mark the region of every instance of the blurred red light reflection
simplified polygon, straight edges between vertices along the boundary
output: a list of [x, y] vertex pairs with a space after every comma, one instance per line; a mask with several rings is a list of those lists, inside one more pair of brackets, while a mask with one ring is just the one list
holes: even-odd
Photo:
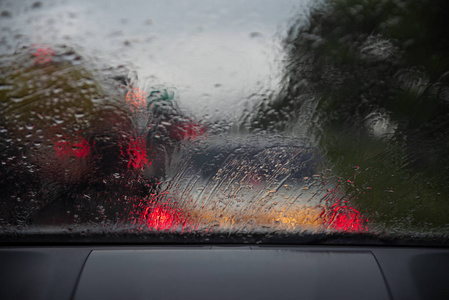
[[206, 133], [206, 129], [205, 126], [196, 124], [191, 122], [183, 122], [171, 128], [170, 135], [171, 137], [177, 140], [196, 140], [200, 137], [204, 135]]
[[58, 156], [62, 158], [69, 158], [71, 157], [84, 158], [88, 156], [90, 152], [90, 146], [89, 144], [84, 138], [80, 137], [76, 142], [64, 140], [57, 141], [54, 148]]
[[327, 217], [326, 227], [332, 229], [339, 231], [348, 232], [362, 232], [366, 231], [366, 226], [363, 222], [363, 218], [360, 212], [354, 208], [343, 205], [343, 206], [338, 203], [336, 203], [329, 209]]
[[53, 54], [53, 49], [49, 47], [45, 48], [43, 47], [39, 47], [41, 48], [37, 48], [33, 54], [34, 57], [35, 55], [35, 64], [44, 64], [51, 61], [54, 53]]
[[148, 227], [148, 229], [157, 231], [172, 230], [176, 230], [181, 225], [183, 229], [186, 224], [186, 220], [180, 211], [174, 208], [169, 207], [165, 207], [158, 204], [151, 204], [145, 208], [141, 215], [140, 220], [143, 225]]
[[129, 156], [128, 168], [141, 169], [147, 164], [149, 163], [149, 160], [147, 156], [146, 147], [146, 141], [145, 139], [141, 137], [136, 137], [138, 138], [131, 138], [128, 144], [127, 153]]

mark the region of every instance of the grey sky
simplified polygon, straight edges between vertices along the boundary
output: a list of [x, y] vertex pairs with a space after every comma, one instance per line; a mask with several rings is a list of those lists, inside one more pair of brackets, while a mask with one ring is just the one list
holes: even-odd
[[276, 89], [280, 79], [283, 51], [280, 42], [293, 16], [305, 11], [310, 0], [218, 1], [205, 0], [191, 1], [148, 1], [144, 0], [118, 1], [67, 0], [63, 1], [43, 1], [41, 8], [30, 9], [32, 1], [5, 1], [1, 6], [11, 11], [13, 16], [1, 26], [12, 28], [14, 33], [24, 34], [26, 43], [42, 43], [51, 45], [66, 44], [74, 47], [94, 61], [100, 61], [112, 66], [124, 64], [137, 73], [140, 80], [139, 85], [148, 89], [154, 85], [164, 85], [176, 88], [181, 107], [201, 117], [205, 115], [228, 117], [239, 114], [248, 96], [253, 93]]

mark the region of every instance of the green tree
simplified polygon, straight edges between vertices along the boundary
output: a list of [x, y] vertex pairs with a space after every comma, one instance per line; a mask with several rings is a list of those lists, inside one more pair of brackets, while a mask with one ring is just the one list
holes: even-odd
[[316, 141], [334, 167], [334, 171], [339, 177], [352, 179], [346, 190], [355, 204], [373, 213], [377, 221], [388, 226], [404, 225], [408, 228], [422, 229], [447, 228], [448, 219], [443, 211], [449, 211], [448, 191], [449, 161], [449, 28], [445, 25], [449, 15], [449, 2], [444, 0], [338, 0], [325, 2], [311, 13], [308, 25], [304, 26], [304, 20], [299, 20], [291, 26], [284, 44], [287, 54], [284, 83], [280, 92], [263, 101], [249, 124], [254, 129], [283, 131], [306, 134]]

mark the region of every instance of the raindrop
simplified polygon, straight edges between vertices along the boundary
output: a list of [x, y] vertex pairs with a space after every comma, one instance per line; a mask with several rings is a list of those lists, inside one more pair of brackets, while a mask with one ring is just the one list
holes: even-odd
[[3, 84], [0, 83], [0, 91], [7, 90], [11, 90], [13, 89], [13, 85]]
[[250, 38], [257, 38], [262, 37], [262, 33], [258, 32], [251, 32], [249, 35]]
[[43, 7], [42, 6], [42, 4], [39, 0], [38, 2], [34, 2], [31, 6], [31, 8], [35, 9]]
[[15, 103], [19, 103], [23, 101], [23, 98], [12, 97], [9, 99]]
[[11, 13], [8, 11], [5, 10], [1, 12], [0, 16], [3, 17], [9, 17], [7, 18], [11, 17]]

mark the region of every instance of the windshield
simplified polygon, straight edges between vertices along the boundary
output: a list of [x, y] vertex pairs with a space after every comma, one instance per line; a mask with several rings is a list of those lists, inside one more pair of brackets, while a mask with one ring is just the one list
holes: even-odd
[[217, 239], [223, 242], [321, 242], [331, 239], [355, 244], [361, 241], [446, 243], [449, 232], [449, 130], [449, 28], [444, 24], [449, 15], [449, 3], [445, 0], [229, 1], [217, 3], [213, 1], [7, 1], [0, 1], [0, 235], [4, 241], [80, 241], [207, 242]]

